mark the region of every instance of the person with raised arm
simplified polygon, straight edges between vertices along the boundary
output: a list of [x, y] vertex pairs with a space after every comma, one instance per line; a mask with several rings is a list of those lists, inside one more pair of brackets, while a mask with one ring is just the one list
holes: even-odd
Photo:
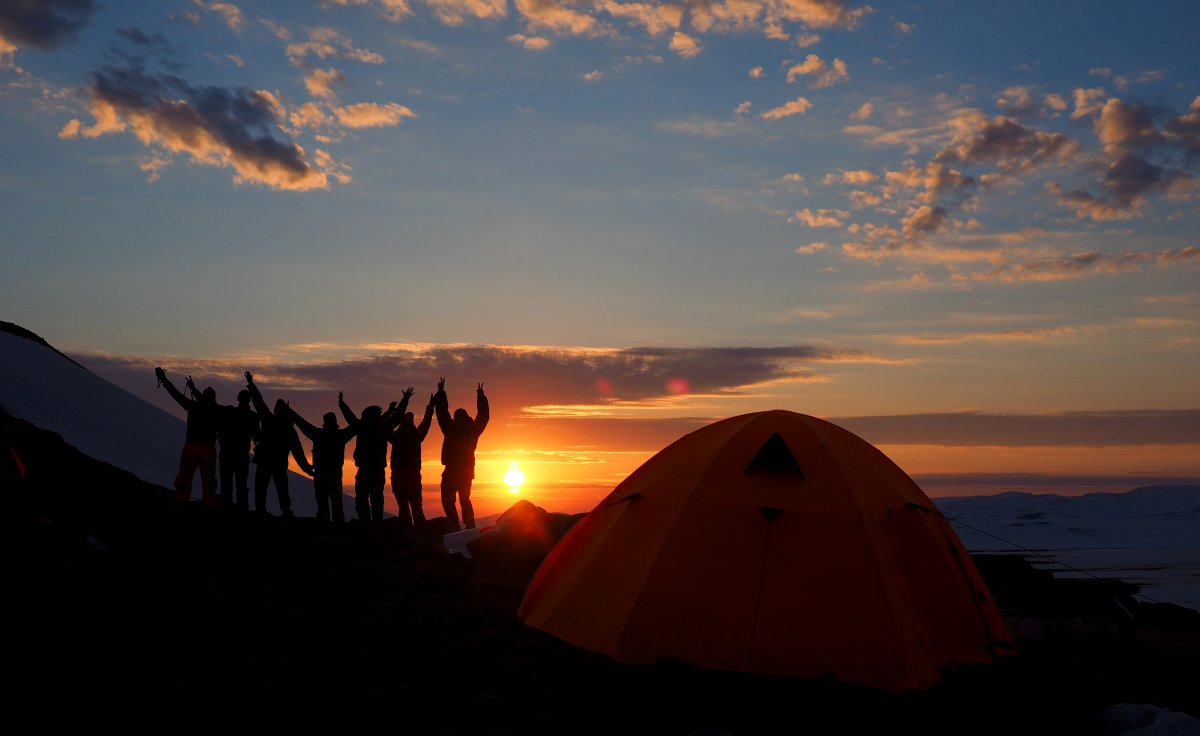
[[403, 414], [414, 390], [410, 387], [405, 390], [402, 401], [398, 406], [393, 400], [385, 412], [378, 404], [365, 407], [360, 417], [347, 405], [340, 391], [338, 400], [339, 408], [348, 424], [356, 430], [356, 445], [353, 455], [356, 467], [355, 484], [355, 509], [357, 518], [361, 520], [382, 520], [384, 516], [384, 489], [386, 482], [387, 450], [387, 436], [399, 421], [399, 416]]
[[475, 466], [475, 453], [479, 439], [487, 425], [490, 417], [489, 403], [482, 382], [477, 385], [477, 413], [473, 419], [464, 408], [458, 408], [450, 415], [444, 377], [439, 380], [434, 404], [439, 428], [443, 435], [441, 462], [444, 467], [441, 483], [441, 500], [446, 517], [458, 528], [459, 518], [455, 504], [461, 505], [463, 526], [468, 529], [475, 528], [474, 510], [470, 498]]
[[[237, 406], [217, 404], [218, 471], [220, 494], [220, 506], [233, 507], [236, 493], [236, 503], [238, 510], [247, 511], [249, 507], [249, 490], [248, 486], [251, 448], [258, 437], [259, 429], [258, 417], [251, 407], [251, 396], [249, 390], [243, 389], [237, 395]], [[200, 395], [189, 378], [189, 386], [193, 399], [199, 399]]]
[[193, 381], [189, 375], [185, 385], [196, 398], [190, 398], [179, 391], [169, 379], [163, 367], [155, 367], [155, 374], [159, 385], [165, 388], [170, 396], [187, 412], [185, 443], [181, 453], [177, 474], [173, 482], [176, 501], [182, 505], [191, 501], [193, 476], [199, 471], [201, 482], [203, 504], [207, 507], [216, 507], [219, 502], [216, 485], [216, 452], [218, 413], [215, 390], [209, 386], [197, 395]]
[[388, 434], [388, 439], [392, 446], [391, 457], [391, 480], [392, 490], [397, 502], [402, 526], [421, 526], [425, 521], [422, 505], [421, 446], [431, 426], [435, 396], [431, 394], [420, 425], [415, 423], [415, 415], [411, 412], [405, 412], [397, 427]]
[[333, 411], [323, 414], [323, 424], [320, 428], [313, 425], [288, 406], [292, 418], [298, 428], [312, 443], [312, 453], [313, 479], [317, 505], [317, 520], [326, 522], [331, 520], [338, 523], [346, 521], [342, 499], [345, 446], [357, 432], [356, 426], [338, 427], [337, 416]]
[[259, 418], [260, 428], [259, 440], [254, 449], [255, 478], [254, 482], [255, 514], [266, 515], [268, 487], [273, 480], [282, 517], [293, 517], [289, 488], [288, 471], [288, 455], [292, 455], [305, 473], [312, 475], [314, 470], [305, 455], [304, 450], [292, 421], [292, 411], [283, 399], [276, 399], [274, 413], [267, 405], [250, 372], [246, 370], [247, 387]]

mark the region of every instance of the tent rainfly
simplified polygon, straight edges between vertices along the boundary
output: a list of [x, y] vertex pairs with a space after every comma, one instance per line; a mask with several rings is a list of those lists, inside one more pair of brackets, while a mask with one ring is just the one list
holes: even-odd
[[577, 646], [609, 655], [620, 662], [649, 664], [662, 659], [682, 660], [707, 668], [799, 677], [834, 676], [839, 680], [895, 691], [928, 688], [951, 668], [1017, 653], [1004, 619], [968, 553], [944, 517], [914, 481], [873, 445], [831, 422], [789, 411], [775, 410], [737, 416], [710, 424], [677, 440], [638, 468], [563, 537], [538, 568], [517, 613], [523, 623]]

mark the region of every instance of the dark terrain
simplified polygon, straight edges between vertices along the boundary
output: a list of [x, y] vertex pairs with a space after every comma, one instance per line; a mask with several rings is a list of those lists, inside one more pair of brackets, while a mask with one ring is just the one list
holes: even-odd
[[[442, 520], [433, 519], [424, 538], [407, 534], [392, 520], [320, 528], [313, 519], [260, 518], [193, 505], [176, 508], [169, 491], [79, 454], [59, 437], [2, 414], [4, 435], [27, 465], [25, 477], [2, 475], [6, 707], [10, 720], [49, 730], [82, 726], [97, 730], [173, 730], [217, 726], [240, 732], [250, 727], [348, 730], [367, 723], [405, 734], [727, 734], [788, 733], [1105, 734], [1103, 710], [1119, 703], [1140, 703], [1200, 715], [1200, 654], [1152, 649], [1120, 635], [1021, 640], [1022, 656], [953, 673], [929, 691], [893, 694], [827, 680], [803, 680], [700, 670], [682, 662], [630, 667], [571, 647], [520, 625], [514, 615], [540, 554], [452, 556], [439, 544]], [[1081, 589], [1053, 592], [1044, 578], [1035, 600], [1012, 561], [980, 560], [997, 598], [1070, 621], [1070, 601], [1085, 597]], [[1187, 627], [1196, 624], [1189, 611], [1156, 610], [1156, 620]]]

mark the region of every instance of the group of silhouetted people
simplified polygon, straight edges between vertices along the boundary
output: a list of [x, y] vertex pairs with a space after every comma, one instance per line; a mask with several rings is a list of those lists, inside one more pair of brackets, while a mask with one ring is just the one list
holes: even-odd
[[[475, 449], [491, 415], [482, 382], [477, 385], [477, 411], [474, 417], [460, 407], [451, 415], [443, 377], [429, 400], [419, 425], [407, 408], [415, 390], [406, 387], [399, 402], [392, 401], [386, 409], [378, 405], [367, 406], [357, 415], [338, 392], [338, 407], [347, 424], [340, 427], [335, 412], [325, 412], [321, 426], [312, 425], [280, 398], [270, 408], [247, 370], [246, 389], [239, 392], [237, 406], [217, 404], [215, 389], [198, 390], [190, 375], [186, 380], [187, 395], [175, 387], [161, 367], [154, 369], [158, 382], [187, 413], [186, 439], [174, 485], [177, 502], [191, 501], [193, 475], [200, 473], [203, 504], [209, 507], [230, 506], [249, 512], [249, 466], [254, 465], [254, 513], [266, 514], [268, 488], [274, 483], [281, 516], [293, 517], [288, 481], [288, 457], [293, 457], [303, 472], [313, 477], [318, 521], [345, 522], [341, 497], [346, 444], [355, 439], [353, 458], [356, 467], [354, 506], [358, 520], [383, 520], [389, 443], [392, 488], [402, 525], [418, 526], [426, 522], [422, 508], [421, 447], [435, 414], [443, 436], [441, 498], [445, 516], [458, 528], [460, 506], [463, 526], [474, 529], [475, 521], [470, 495], [474, 477]], [[306, 457], [297, 429], [312, 442], [312, 460]]]

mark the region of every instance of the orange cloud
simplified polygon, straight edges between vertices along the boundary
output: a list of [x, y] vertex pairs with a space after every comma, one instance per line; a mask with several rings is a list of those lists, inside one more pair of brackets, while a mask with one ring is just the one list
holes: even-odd
[[899, 344], [922, 345], [943, 345], [973, 342], [1049, 342], [1077, 336], [1090, 331], [1095, 331], [1101, 328], [1089, 327], [1060, 326], [1033, 329], [984, 332], [903, 335], [892, 338]]
[[550, 31], [573, 35], [599, 35], [609, 32], [607, 28], [586, 12], [582, 12], [555, 0], [514, 0], [517, 10], [531, 28], [543, 28]]
[[814, 212], [806, 208], [788, 218], [788, 222], [797, 222], [812, 228], [839, 228], [843, 226], [842, 220], [850, 215], [846, 210], [820, 209]]
[[827, 65], [817, 54], [809, 54], [803, 63], [792, 66], [787, 72], [786, 78], [788, 83], [792, 83], [803, 77], [810, 77], [809, 88], [826, 88], [842, 82], [848, 81], [849, 77], [845, 63], [839, 59], [835, 59]]
[[1005, 171], [1024, 171], [1043, 164], [1064, 161], [1078, 153], [1079, 145], [1061, 133], [1049, 133], [1031, 128], [1003, 116], [988, 117], [976, 110], [963, 110], [950, 119], [951, 139], [949, 144], [935, 155], [933, 161], [943, 163], [992, 164]]
[[702, 47], [696, 39], [680, 31], [676, 31], [673, 35], [668, 45], [670, 49], [676, 52], [681, 56], [687, 58], [695, 57], [702, 51]]
[[508, 10], [507, 0], [423, 0], [439, 21], [446, 25], [453, 26], [461, 25], [466, 19], [471, 18], [483, 20], [490, 20], [506, 17]]
[[513, 34], [508, 37], [509, 41], [520, 45], [529, 50], [539, 51], [547, 49], [552, 44], [549, 40], [545, 38], [534, 36], [527, 36], [524, 34]]
[[799, 97], [778, 107], [765, 111], [761, 115], [763, 119], [770, 120], [774, 120], [799, 114], [803, 114], [812, 108], [812, 103], [806, 97]]
[[322, 0], [323, 4], [342, 6], [378, 6], [378, 13], [392, 22], [399, 22], [412, 15], [413, 12], [407, 0]]
[[186, 154], [199, 164], [233, 168], [235, 184], [260, 184], [275, 189], [299, 191], [328, 188], [327, 176], [308, 162], [303, 149], [293, 142], [283, 142], [271, 136], [269, 132], [279, 130], [277, 101], [267, 93], [244, 89], [232, 90], [210, 87], [198, 89], [175, 77], [151, 77], [138, 70], [109, 68], [92, 76], [90, 107], [96, 122], [88, 127], [67, 125], [85, 138], [130, 131], [145, 145], [177, 154]]
[[326, 69], [315, 69], [306, 75], [304, 81], [306, 89], [312, 96], [328, 100], [336, 99], [336, 94], [333, 86], [347, 86], [347, 80], [341, 71], [331, 68]]
[[1117, 253], [1103, 253], [1094, 251], [1075, 253], [1063, 256], [1046, 257], [1011, 263], [972, 276], [975, 280], [984, 281], [1022, 282], [1027, 281], [1042, 282], [1067, 280], [1093, 274], [1115, 274], [1141, 270], [1148, 267], [1161, 266], [1191, 262], [1200, 262], [1200, 248], [1190, 246], [1182, 249], [1154, 251], [1128, 251]]
[[307, 56], [312, 55], [320, 59], [333, 58], [345, 58], [363, 63], [376, 65], [386, 63], [384, 57], [375, 52], [357, 48], [351, 39], [335, 29], [326, 27], [310, 29], [308, 41], [291, 43], [285, 47], [285, 53], [292, 64], [296, 66], [303, 66]]
[[227, 25], [235, 31], [240, 31], [244, 26], [244, 19], [241, 11], [239, 7], [231, 3], [225, 2], [205, 2], [205, 0], [193, 0], [193, 4], [210, 11], [219, 14]]
[[1075, 108], [1071, 115], [1072, 120], [1088, 116], [1100, 110], [1102, 106], [1100, 101], [1106, 94], [1103, 88], [1078, 88], [1073, 91], [1073, 99]]
[[612, 17], [626, 20], [632, 25], [640, 25], [652, 36], [680, 29], [685, 8], [680, 4], [664, 4], [658, 5], [638, 2], [620, 3], [609, 0], [599, 6]]
[[416, 114], [406, 106], [395, 103], [380, 104], [376, 103], [359, 103], [333, 109], [339, 121], [343, 126], [350, 128], [388, 127], [398, 125], [406, 118], [416, 118]]
[[823, 183], [827, 185], [836, 183], [861, 184], [866, 184], [875, 180], [879, 177], [871, 171], [863, 170], [855, 170], [851, 171], [843, 171], [839, 173], [830, 172], [823, 178]]

